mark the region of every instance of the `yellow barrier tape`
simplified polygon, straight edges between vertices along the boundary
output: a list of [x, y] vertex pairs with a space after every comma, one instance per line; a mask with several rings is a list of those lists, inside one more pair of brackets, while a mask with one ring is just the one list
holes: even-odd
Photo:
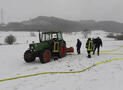
[[97, 63], [95, 64], [96, 66], [102, 64], [113, 61], [119, 60], [123, 60], [123, 58], [116, 58], [118, 59], [113, 59], [102, 62]]
[[66, 72], [46, 72], [38, 73], [30, 75], [21, 76], [17, 77], [4, 79], [0, 80], [0, 82], [12, 80], [23, 78], [34, 76], [37, 76], [43, 74], [64, 74], [77, 73], [83, 72], [90, 69], [91, 68], [95, 66], [97, 66], [101, 64], [102, 64], [113, 61], [118, 60], [123, 60], [123, 58], [115, 58], [117, 59], [113, 59], [106, 61], [97, 63], [87, 68], [80, 71], [76, 71]]
[[122, 48], [123, 48], [123, 46], [119, 46], [121, 47], [111, 50], [110, 50], [100, 51], [102, 52], [113, 52], [118, 50]]
[[99, 53], [102, 54], [107, 54], [118, 55], [123, 55], [123, 53]]

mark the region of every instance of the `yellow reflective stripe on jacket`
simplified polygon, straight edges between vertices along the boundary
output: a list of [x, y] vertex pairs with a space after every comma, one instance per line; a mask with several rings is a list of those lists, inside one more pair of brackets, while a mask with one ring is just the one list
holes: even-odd
[[57, 53], [58, 51], [59, 53], [59, 42], [54, 42], [54, 45], [53, 52]]
[[88, 49], [86, 50], [91, 51], [92, 49], [92, 43], [93, 43], [91, 39], [89, 42]]

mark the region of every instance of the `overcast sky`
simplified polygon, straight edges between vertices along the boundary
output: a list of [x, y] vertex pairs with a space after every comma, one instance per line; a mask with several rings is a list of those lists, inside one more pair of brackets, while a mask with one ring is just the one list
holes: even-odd
[[62, 18], [72, 20], [98, 20], [96, 21], [103, 20], [113, 20], [121, 22], [123, 22], [123, 0], [0, 0], [0, 8], [3, 8], [4, 12], [4, 22], [18, 21], [27, 20], [31, 18], [33, 18], [39, 16], [53, 16]]

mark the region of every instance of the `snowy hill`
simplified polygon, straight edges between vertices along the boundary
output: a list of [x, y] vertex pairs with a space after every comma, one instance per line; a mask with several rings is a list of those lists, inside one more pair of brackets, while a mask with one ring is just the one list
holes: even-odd
[[35, 31], [39, 30], [44, 31], [49, 31], [53, 30], [58, 31], [56, 30], [64, 32], [81, 31], [86, 29], [93, 30], [103, 30], [111, 32], [123, 32], [123, 23], [121, 23], [114, 21], [103, 21], [87, 20], [82, 20], [78, 21], [70, 20], [65, 19], [56, 17], [40, 16], [27, 20], [20, 22], [11, 22], [4, 26], [0, 25], [0, 30], [5, 31], [9, 30], [10, 32], [11, 30], [18, 31]]
[[[86, 40], [83, 35], [82, 32], [73, 32], [69, 34], [64, 33], [63, 36], [67, 43], [67, 46], [73, 46], [76, 50], [76, 39], [79, 38], [82, 42], [81, 54], [77, 55], [76, 51], [72, 54], [68, 54], [66, 57], [58, 59], [57, 61], [51, 60], [51, 62], [44, 64], [40, 63], [38, 57], [35, 62], [31, 63], [25, 63], [23, 59], [23, 55], [25, 51], [28, 47], [28, 44], [32, 42], [33, 41], [38, 42], [38, 32], [34, 32], [36, 36], [35, 37], [31, 37], [29, 32], [0, 32], [0, 43], [4, 44], [4, 39], [7, 35], [11, 34], [15, 36], [16, 36], [17, 40], [16, 44], [12, 45], [0, 45], [0, 80], [22, 76], [45, 72], [69, 72], [82, 70], [93, 65], [97, 63], [119, 58], [123, 59], [123, 47], [119, 47], [123, 45], [123, 41], [114, 41], [116, 40], [106, 38], [107, 33], [109, 32], [99, 31], [94, 31], [88, 36], [91, 37], [95, 37], [99, 36], [102, 38], [103, 42], [103, 46], [100, 51], [105, 51], [100, 54], [100, 56], [94, 55], [93, 55], [91, 59], [86, 58], [87, 54], [85, 47]], [[1, 82], [0, 83], [0, 90], [123, 90], [123, 84], [122, 86], [123, 76], [122, 78], [123, 72], [123, 60], [117, 60], [119, 61], [114, 61], [95, 66], [83, 72], [74, 73], [70, 73], [68, 74], [64, 73], [60, 74], [61, 73], [51, 74], [43, 74], [35, 76], [26, 77], [18, 79]]]

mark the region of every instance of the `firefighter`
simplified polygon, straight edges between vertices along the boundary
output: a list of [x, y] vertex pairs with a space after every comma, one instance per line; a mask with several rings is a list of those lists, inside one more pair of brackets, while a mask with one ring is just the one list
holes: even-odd
[[81, 53], [80, 50], [82, 44], [80, 40], [78, 38], [77, 40], [77, 44], [76, 45], [77, 49], [77, 53], [80, 54]]
[[57, 60], [58, 60], [58, 56], [59, 48], [59, 43], [55, 37], [53, 40], [53, 48], [52, 46], [53, 50], [53, 55], [54, 61]]
[[86, 45], [88, 56], [86, 57], [91, 58], [91, 52], [93, 49], [93, 40], [92, 42], [91, 38], [88, 38], [87, 43], [86, 41]]
[[102, 48], [102, 41], [100, 37], [96, 37], [98, 38], [94, 39], [94, 44], [93, 55], [95, 54], [96, 48], [97, 50], [97, 55], [99, 56], [100, 49], [100, 45]]

